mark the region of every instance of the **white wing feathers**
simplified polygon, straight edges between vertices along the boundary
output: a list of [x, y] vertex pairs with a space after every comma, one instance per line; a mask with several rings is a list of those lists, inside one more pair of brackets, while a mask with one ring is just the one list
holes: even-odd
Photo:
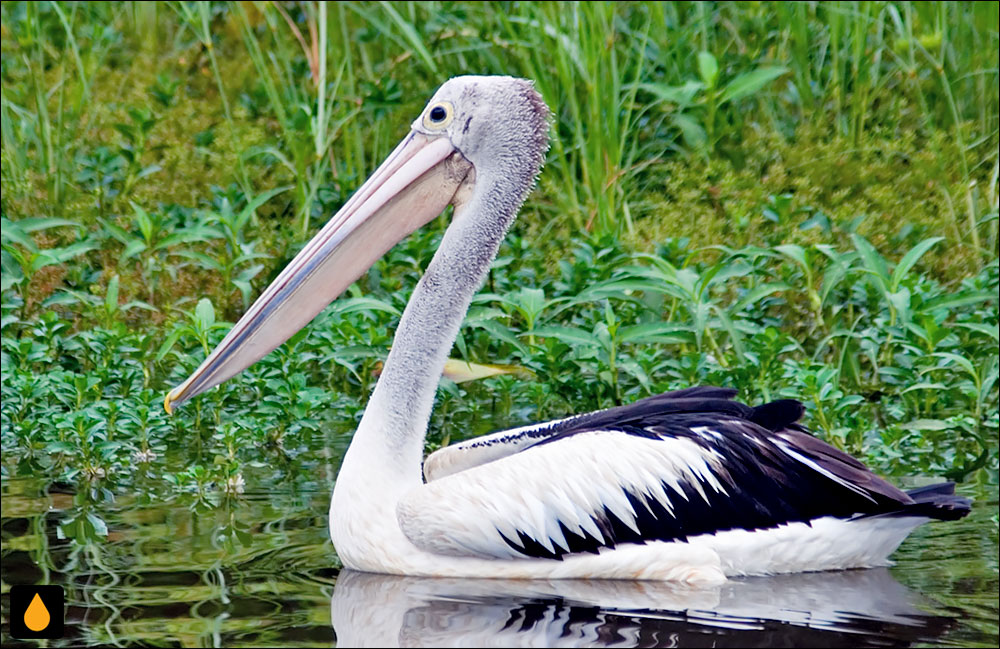
[[[436, 479], [409, 492], [398, 504], [397, 517], [404, 534], [417, 546], [432, 553], [489, 558], [523, 558], [525, 543], [535, 542], [550, 553], [561, 555], [569, 552], [571, 543], [564, 532], [605, 545], [609, 531], [607, 512], [612, 514], [639, 535], [637, 503], [651, 511], [654, 501], [671, 513], [679, 499], [702, 498], [709, 504], [709, 492], [726, 493], [717, 475], [726, 473], [716, 452], [684, 438], [653, 439], [612, 430], [589, 431], [518, 451], [538, 439], [524, 441], [513, 448], [506, 444], [486, 445], [467, 453], [463, 463], [461, 452], [438, 456], [451, 460], [446, 470], [429, 472]], [[504, 453], [493, 447], [507, 447]]]

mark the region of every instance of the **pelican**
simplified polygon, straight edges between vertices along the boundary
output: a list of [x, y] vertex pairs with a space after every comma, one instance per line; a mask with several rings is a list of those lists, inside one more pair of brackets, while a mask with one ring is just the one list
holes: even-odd
[[911, 530], [930, 519], [957, 519], [969, 512], [970, 504], [945, 483], [905, 492], [876, 476], [859, 461], [817, 439], [796, 423], [804, 411], [799, 401], [784, 400], [753, 407], [734, 401], [735, 390], [702, 386], [653, 396], [628, 405], [487, 435], [441, 449], [423, 460], [425, 434], [439, 379], [466, 312], [521, 205], [536, 181], [548, 147], [549, 109], [530, 81], [508, 77], [462, 76], [444, 82], [389, 157], [276, 278], [194, 373], [164, 398], [167, 411], [243, 371], [301, 329], [396, 243], [453, 205], [452, 221], [401, 317], [391, 351], [340, 469], [330, 508], [330, 535], [343, 566], [365, 572], [418, 576], [517, 578], [608, 578], [719, 583], [731, 576], [882, 566]]

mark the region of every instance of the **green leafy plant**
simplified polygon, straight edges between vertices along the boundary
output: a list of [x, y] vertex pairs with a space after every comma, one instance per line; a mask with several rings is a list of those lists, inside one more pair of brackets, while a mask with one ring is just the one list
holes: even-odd
[[681, 85], [672, 86], [661, 83], [643, 83], [638, 87], [655, 97], [655, 105], [669, 112], [672, 124], [680, 131], [687, 146], [698, 153], [706, 154], [716, 148], [719, 139], [717, 121], [720, 110], [756, 94], [788, 72], [788, 68], [781, 66], [759, 66], [750, 71], [742, 73], [721, 84], [719, 64], [712, 52], [702, 51], [697, 54], [697, 68], [700, 80], [689, 80]]

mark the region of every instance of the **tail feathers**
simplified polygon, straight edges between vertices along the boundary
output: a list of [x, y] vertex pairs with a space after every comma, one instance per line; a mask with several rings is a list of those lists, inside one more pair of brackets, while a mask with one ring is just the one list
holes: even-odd
[[904, 505], [897, 515], [908, 515], [925, 516], [929, 518], [940, 520], [957, 520], [969, 514], [971, 507], [971, 500], [955, 494], [955, 484], [951, 482], [945, 482], [922, 487], [908, 491], [907, 495], [913, 500], [912, 504]]
[[761, 427], [774, 432], [778, 432], [796, 423], [804, 413], [804, 407], [801, 402], [791, 399], [782, 399], [754, 407], [749, 419]]

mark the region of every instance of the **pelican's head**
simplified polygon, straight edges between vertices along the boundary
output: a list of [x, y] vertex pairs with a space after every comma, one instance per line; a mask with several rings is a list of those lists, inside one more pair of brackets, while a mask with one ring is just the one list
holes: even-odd
[[509, 77], [479, 76], [464, 76], [451, 79], [439, 88], [420, 115], [411, 125], [412, 132], [421, 134], [431, 138], [443, 136], [471, 163], [478, 173], [508, 172], [507, 166], [516, 166], [530, 172], [532, 180], [540, 168], [548, 143], [548, 108], [530, 81]]
[[[466, 76], [451, 79], [441, 86], [411, 126], [411, 131], [358, 190], [274, 280], [203, 363], [189, 378], [168, 393], [164, 402], [167, 411], [225, 381], [266, 355], [304, 326], [399, 241], [440, 214], [449, 205], [462, 206], [477, 190], [490, 191], [489, 200], [505, 203], [504, 209], [489, 213], [513, 216], [537, 177], [548, 145], [548, 109], [530, 81], [508, 77]], [[508, 223], [499, 224], [501, 235]]]

